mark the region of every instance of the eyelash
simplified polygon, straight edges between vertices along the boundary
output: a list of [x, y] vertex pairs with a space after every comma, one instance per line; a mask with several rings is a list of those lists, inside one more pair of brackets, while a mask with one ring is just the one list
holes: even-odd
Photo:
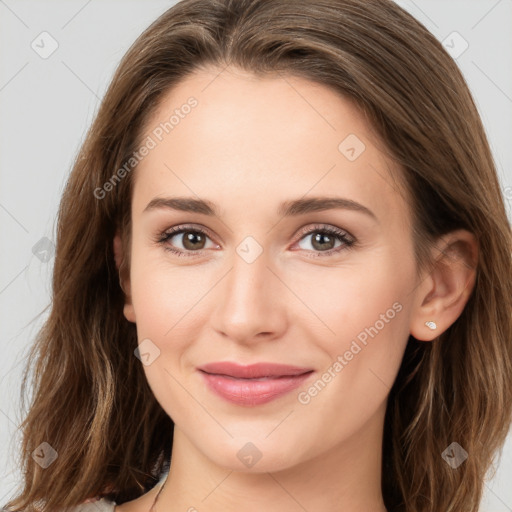
[[[345, 250], [352, 248], [356, 242], [355, 238], [350, 235], [345, 231], [335, 227], [326, 225], [315, 225], [310, 229], [301, 233], [297, 243], [307, 236], [316, 233], [325, 234], [333, 236], [344, 244], [340, 246], [326, 251], [308, 251], [310, 257], [327, 257]], [[202, 228], [184, 225], [186, 226], [177, 226], [169, 229], [159, 235], [156, 241], [159, 244], [163, 245], [165, 250], [170, 252], [180, 257], [185, 256], [192, 257], [197, 256], [201, 256], [205, 250], [193, 251], [185, 251], [174, 248], [166, 243], [175, 235], [188, 232], [199, 233], [210, 238], [209, 233]], [[194, 254], [189, 256], [190, 253]]]

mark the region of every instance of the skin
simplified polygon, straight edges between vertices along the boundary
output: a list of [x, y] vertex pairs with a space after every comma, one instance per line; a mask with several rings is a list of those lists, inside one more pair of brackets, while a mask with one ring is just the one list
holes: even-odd
[[[445, 236], [431, 251], [438, 264], [428, 273], [418, 275], [413, 251], [411, 215], [407, 198], [397, 188], [390, 170], [395, 165], [377, 148], [382, 146], [354, 104], [325, 86], [292, 76], [261, 78], [235, 68], [203, 68], [170, 90], [145, 128], [145, 137], [193, 95], [199, 103], [140, 163], [134, 173], [130, 275], [123, 284], [126, 294], [125, 317], [136, 324], [139, 342], [148, 338], [161, 352], [144, 370], [154, 395], [175, 423], [171, 472], [155, 510], [212, 512], [257, 511], [385, 511], [381, 489], [382, 437], [387, 398], [399, 368], [409, 335], [428, 343], [456, 321], [469, 297], [475, 278], [476, 243], [470, 232], [458, 231]], [[311, 367], [315, 372], [302, 387], [262, 406], [244, 407], [227, 402], [207, 389], [196, 367], [212, 361], [236, 361], [242, 364], [264, 361]], [[365, 329], [373, 325], [397, 302], [402, 308], [306, 405], [298, 400], [298, 393], [310, 388]], [[284, 218], [276, 212], [282, 201], [315, 196], [344, 197], [367, 207], [375, 217], [350, 209], [331, 209]], [[182, 196], [212, 200], [220, 210], [220, 217], [163, 208], [144, 210], [152, 198]], [[327, 256], [313, 242], [315, 225], [340, 227], [357, 240], [349, 249], [336, 239], [322, 250], [342, 249]], [[184, 224], [205, 228], [209, 234], [195, 252], [185, 246], [183, 232], [161, 244], [156, 241], [163, 231]], [[149, 511], [158, 488], [116, 507], [116, 512]], [[352, 162], [337, 147], [349, 134], [355, 134], [367, 148]], [[264, 251], [251, 264], [238, 255], [236, 248], [250, 235]], [[263, 456], [249, 469], [239, 459], [236, 453], [250, 441]], [[123, 256], [120, 234], [113, 241], [118, 265]], [[182, 258], [164, 249], [171, 245], [185, 253]], [[438, 324], [434, 332], [424, 324], [431, 319]]]

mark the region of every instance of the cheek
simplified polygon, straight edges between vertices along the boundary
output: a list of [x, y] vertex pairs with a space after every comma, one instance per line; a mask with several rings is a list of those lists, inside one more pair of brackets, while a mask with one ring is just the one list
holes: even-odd
[[134, 248], [132, 261], [131, 280], [132, 302], [136, 314], [137, 326], [141, 331], [141, 335], [147, 336], [142, 331], [147, 330], [162, 340], [167, 339], [175, 330], [179, 329], [181, 323], [190, 325], [190, 316], [194, 315], [196, 305], [207, 292], [210, 281], [207, 277], [207, 270], [199, 266], [170, 264], [163, 249], [138, 251]]
[[198, 339], [203, 323], [198, 316], [201, 312], [201, 298], [207, 292], [201, 288], [206, 280], [197, 278], [198, 266], [178, 267], [169, 265], [164, 256], [156, 251], [142, 251], [133, 250], [131, 281], [132, 301], [136, 316], [137, 334], [140, 346], [150, 340], [152, 344], [148, 345], [156, 356], [149, 364], [143, 366], [147, 381], [156, 399], [171, 418], [181, 418], [184, 412], [190, 409], [190, 396], [183, 386], [183, 371], [184, 355], [189, 347], [191, 340]]
[[318, 326], [312, 338], [325, 355], [323, 370], [337, 376], [332, 379], [326, 374], [330, 391], [324, 394], [324, 399], [346, 406], [348, 398], [345, 392], [349, 389], [355, 401], [352, 405], [357, 408], [357, 402], [376, 405], [385, 398], [394, 381], [401, 362], [409, 334], [409, 324], [411, 288], [415, 275], [414, 259], [407, 250], [399, 251], [387, 248], [375, 250], [351, 265], [337, 268], [318, 268], [300, 280], [297, 293], [306, 298], [308, 306], [322, 322], [314, 322]]
[[[409, 312], [408, 297], [415, 270], [413, 262], [403, 258], [398, 265], [394, 254], [381, 252], [378, 258], [373, 258], [363, 266], [340, 269], [328, 269], [328, 275], [322, 280], [320, 273], [316, 276], [315, 287], [309, 286], [308, 303], [321, 317], [322, 322], [329, 327], [329, 332], [323, 327], [317, 329], [316, 344], [324, 354], [324, 363], [315, 382], [300, 395], [299, 400], [304, 419], [312, 429], [322, 429], [326, 440], [334, 442], [340, 435], [349, 437], [383, 406], [398, 372], [409, 335]], [[321, 332], [328, 332], [327, 336], [317, 335]], [[322, 415], [313, 413], [322, 410]]]
[[[410, 298], [411, 284], [414, 280], [415, 265], [412, 258], [401, 256], [394, 251], [387, 248], [377, 248], [359, 258], [347, 259], [347, 263], [336, 267], [326, 267], [310, 265], [307, 270], [291, 269], [284, 280], [294, 283], [294, 291], [304, 302], [309, 312], [303, 307], [301, 311], [302, 316], [307, 315], [318, 320], [318, 335], [322, 329], [324, 335], [316, 339], [324, 339], [326, 351], [332, 355], [343, 348], [367, 328], [376, 324], [379, 333], [391, 333], [400, 330], [399, 326], [407, 322], [407, 315], [400, 312], [406, 310], [407, 302]], [[296, 316], [295, 321], [301, 321]]]

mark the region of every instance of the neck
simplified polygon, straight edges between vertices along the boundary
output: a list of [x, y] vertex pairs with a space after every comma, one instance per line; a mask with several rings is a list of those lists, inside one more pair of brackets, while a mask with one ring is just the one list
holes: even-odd
[[271, 512], [317, 510], [328, 512], [348, 511], [353, 512], [386, 512], [381, 490], [382, 437], [385, 405], [357, 432], [327, 452], [288, 468], [272, 472], [239, 471], [219, 466], [197, 449], [176, 425], [174, 429], [172, 461], [168, 478], [158, 500], [157, 510], [169, 512], [198, 512], [204, 510], [211, 512], [237, 512], [243, 508], [244, 512]]

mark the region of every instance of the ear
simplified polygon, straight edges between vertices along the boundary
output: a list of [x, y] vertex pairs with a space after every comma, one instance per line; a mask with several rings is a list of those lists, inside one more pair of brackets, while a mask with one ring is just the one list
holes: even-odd
[[[432, 251], [433, 261], [433, 266], [423, 278], [420, 284], [415, 291], [414, 311], [411, 316], [410, 332], [413, 337], [422, 341], [431, 341], [436, 338], [453, 324], [461, 314], [473, 290], [476, 278], [476, 269], [478, 261], [478, 244], [473, 234], [465, 230], [458, 230], [449, 233], [439, 239]], [[433, 330], [428, 327], [425, 322], [434, 322], [438, 326]]]
[[135, 323], [135, 313], [131, 296], [131, 286], [129, 272], [126, 276], [122, 265], [124, 256], [122, 239], [118, 230], [114, 236], [113, 243], [114, 255], [116, 266], [119, 272], [119, 278], [120, 286], [125, 295], [125, 302], [123, 312], [126, 319], [131, 322]]

